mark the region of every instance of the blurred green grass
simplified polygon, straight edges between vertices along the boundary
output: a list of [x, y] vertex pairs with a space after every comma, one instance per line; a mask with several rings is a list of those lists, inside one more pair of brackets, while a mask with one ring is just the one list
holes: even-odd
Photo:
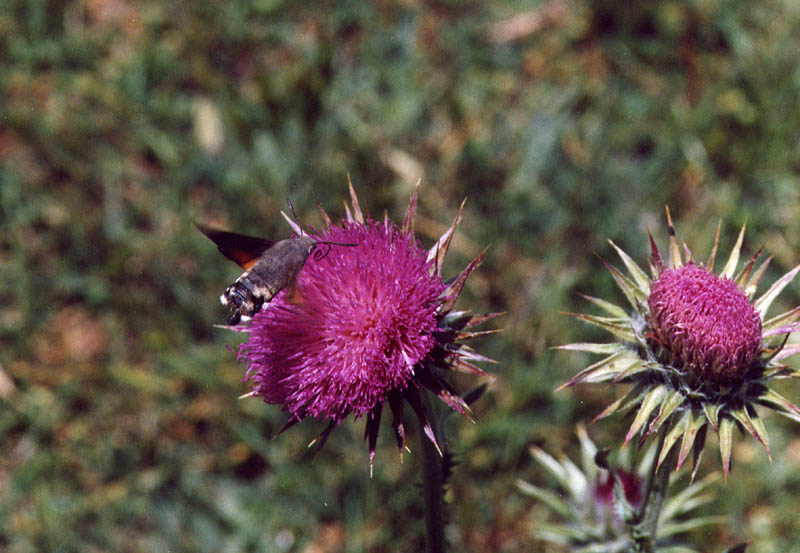
[[[399, 218], [416, 181], [422, 179], [418, 233], [429, 245], [468, 197], [463, 223], [447, 268], [453, 275], [487, 244], [492, 247], [458, 305], [478, 311], [504, 311], [502, 335], [485, 338], [475, 347], [500, 361], [488, 393], [476, 407], [477, 425], [449, 417], [450, 445], [459, 463], [447, 495], [452, 507], [448, 536], [455, 551], [546, 551], [530, 537], [530, 525], [546, 513], [512, 488], [516, 477], [542, 482], [525, 449], [533, 441], [553, 452], [572, 448], [574, 423], [594, 417], [615, 391], [589, 388], [553, 393], [587, 358], [551, 351], [552, 346], [597, 335], [560, 313], [587, 309], [579, 293], [620, 298], [597, 255], [613, 260], [609, 237], [642, 263], [648, 254], [647, 229], [665, 244], [664, 205], [670, 205], [681, 237], [703, 257], [721, 218], [726, 247], [747, 219], [746, 253], [766, 244], [774, 279], [800, 260], [800, 11], [791, 0], [763, 3], [717, 0], [659, 2], [549, 1], [320, 2], [312, 8], [282, 0], [239, 0], [222, 3], [104, 0], [7, 0], [0, 4], [0, 368], [0, 480], [0, 551], [59, 551], [414, 551], [422, 548], [416, 453], [400, 460], [385, 438], [370, 481], [361, 423], [345, 423], [313, 461], [305, 446], [322, 428], [310, 421], [272, 439], [284, 421], [277, 407], [241, 399], [243, 369], [225, 347], [238, 337], [212, 326], [225, 318], [216, 298], [237, 273], [191, 225], [197, 219], [264, 236], [288, 236], [279, 212], [290, 198], [304, 223], [319, 224], [315, 201], [341, 216], [348, 173], [370, 213]], [[718, 489], [717, 512], [730, 513], [731, 524], [692, 537], [697, 547], [710, 552], [749, 537], [754, 552], [788, 552], [800, 537], [797, 496], [800, 443], [792, 426], [769, 416], [774, 458], [771, 466], [755, 444], [741, 440], [730, 483]], [[624, 424], [607, 420], [589, 428], [598, 443], [617, 444]], [[795, 284], [780, 298], [785, 307], [799, 302]], [[712, 447], [702, 471], [718, 470]]]

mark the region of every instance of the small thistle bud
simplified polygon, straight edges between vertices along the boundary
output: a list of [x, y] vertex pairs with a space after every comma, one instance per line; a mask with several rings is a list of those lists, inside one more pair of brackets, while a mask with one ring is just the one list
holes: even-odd
[[[654, 444], [634, 461], [628, 451], [619, 452], [611, 462], [601, 467], [596, 464], [597, 447], [583, 426], [578, 426], [577, 433], [581, 448], [580, 458], [573, 460], [563, 455], [555, 457], [535, 446], [531, 448], [531, 454], [551, 482], [541, 487], [521, 480], [516, 483], [521, 492], [542, 502], [553, 511], [549, 520], [534, 522], [532, 530], [537, 538], [560, 546], [559, 550], [620, 553], [634, 550], [630, 530], [624, 519], [626, 509], [638, 511], [644, 500], [647, 477], [655, 460]], [[654, 552], [682, 550], [675, 529], [681, 527], [688, 529], [714, 523], [717, 519], [703, 515], [700, 509], [712, 500], [713, 495], [706, 493], [718, 476], [713, 474], [701, 481], [693, 483], [673, 495], [668, 495], [656, 530]], [[615, 474], [622, 485], [624, 503], [615, 492]]]

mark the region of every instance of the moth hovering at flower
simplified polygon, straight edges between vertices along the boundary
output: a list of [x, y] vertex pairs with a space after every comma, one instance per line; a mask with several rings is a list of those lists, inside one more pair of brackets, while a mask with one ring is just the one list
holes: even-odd
[[316, 240], [308, 235], [303, 235], [278, 241], [274, 241], [217, 229], [196, 223], [198, 229], [215, 243], [220, 252], [227, 258], [237, 263], [245, 271], [225, 291], [220, 297], [222, 305], [230, 305], [233, 312], [226, 322], [230, 325], [236, 325], [244, 318], [248, 319], [254, 315], [277, 294], [283, 289], [293, 285], [297, 275], [303, 267], [309, 255], [324, 257], [327, 253], [316, 249], [319, 244], [331, 245], [354, 246], [358, 244], [346, 244]]

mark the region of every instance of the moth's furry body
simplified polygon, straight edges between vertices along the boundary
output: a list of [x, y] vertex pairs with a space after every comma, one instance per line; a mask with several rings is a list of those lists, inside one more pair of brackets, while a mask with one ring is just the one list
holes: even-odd
[[231, 305], [233, 313], [227, 323], [235, 325], [243, 318], [250, 318], [260, 310], [264, 303], [268, 303], [277, 293], [293, 284], [297, 275], [303, 267], [308, 257], [313, 251], [317, 244], [313, 238], [304, 235], [299, 237], [282, 240], [265, 250], [254, 264], [240, 276], [227, 288], [220, 298], [222, 305]]
[[292, 288], [308, 257], [313, 253], [321, 258], [327, 255], [327, 251], [320, 253], [314, 249], [321, 244], [327, 245], [356, 246], [358, 245], [316, 240], [304, 234], [277, 242], [261, 238], [221, 230], [196, 223], [197, 228], [215, 243], [220, 252], [227, 258], [237, 263], [245, 271], [225, 291], [220, 298], [221, 304], [230, 306], [233, 312], [227, 321], [229, 325], [237, 325], [243, 318], [247, 320], [260, 311], [263, 305], [268, 302], [284, 288]]

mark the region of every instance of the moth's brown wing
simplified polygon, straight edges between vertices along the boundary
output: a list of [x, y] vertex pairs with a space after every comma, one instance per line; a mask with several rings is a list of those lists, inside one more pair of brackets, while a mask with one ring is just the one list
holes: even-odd
[[235, 262], [244, 270], [246, 270], [253, 266], [264, 252], [276, 243], [270, 240], [221, 230], [195, 223], [195, 226], [205, 235], [216, 244], [219, 251], [227, 258]]

